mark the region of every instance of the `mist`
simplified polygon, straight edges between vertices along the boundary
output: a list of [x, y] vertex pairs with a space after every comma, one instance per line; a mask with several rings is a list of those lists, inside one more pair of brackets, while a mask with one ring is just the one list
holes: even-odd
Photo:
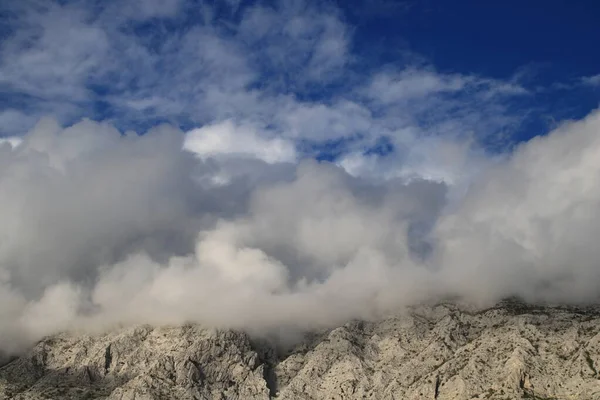
[[[208, 326], [242, 329], [257, 333], [306, 330], [333, 326], [353, 318], [377, 318], [400, 312], [404, 307], [451, 297], [477, 305], [491, 304], [511, 295], [535, 302], [587, 303], [597, 301], [600, 278], [600, 162], [600, 112], [595, 111], [580, 121], [566, 122], [544, 136], [537, 137], [500, 156], [470, 151], [455, 170], [451, 181], [424, 176], [373, 178], [372, 174], [351, 173], [340, 164], [303, 159], [249, 159], [245, 153], [207, 154], [193, 150], [203, 139], [202, 132], [186, 133], [164, 124], [142, 134], [120, 132], [109, 124], [85, 120], [66, 127], [47, 117], [21, 138], [0, 144], [0, 348], [11, 352], [50, 334], [66, 330], [95, 331], [133, 323], [176, 324], [195, 322]], [[463, 148], [458, 142], [439, 141], [437, 147]], [[390, 162], [402, 165], [401, 155], [390, 154]]]

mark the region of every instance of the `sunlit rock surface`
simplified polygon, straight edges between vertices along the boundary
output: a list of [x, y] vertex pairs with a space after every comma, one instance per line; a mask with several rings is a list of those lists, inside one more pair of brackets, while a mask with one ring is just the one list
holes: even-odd
[[451, 304], [412, 308], [399, 316], [376, 322], [355, 321], [331, 330], [307, 335], [304, 341], [288, 348], [238, 332], [205, 329], [196, 325], [154, 328], [147, 326], [132, 327], [96, 336], [77, 336], [64, 334], [46, 338], [21, 357], [5, 361], [0, 370], [0, 399], [109, 399], [113, 400], [178, 399], [407, 399], [600, 399], [600, 308], [535, 307], [507, 301], [496, 307], [477, 311], [469, 311]]

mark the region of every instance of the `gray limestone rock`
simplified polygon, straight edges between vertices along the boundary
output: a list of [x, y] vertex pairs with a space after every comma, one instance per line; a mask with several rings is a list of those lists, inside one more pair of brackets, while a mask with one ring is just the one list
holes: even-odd
[[428, 399], [436, 400], [465, 399], [600, 399], [600, 308], [533, 307], [514, 302], [506, 302], [490, 309], [475, 311], [449, 304], [411, 308], [401, 315], [376, 322], [354, 321], [331, 330], [311, 333], [304, 341], [286, 349], [264, 340], [253, 339], [246, 333], [208, 329], [195, 325], [176, 327], [133, 327], [95, 336], [63, 334], [45, 338], [27, 353], [15, 359], [4, 358], [4, 364], [0, 369], [0, 399], [96, 399], [119, 400], [192, 399]]

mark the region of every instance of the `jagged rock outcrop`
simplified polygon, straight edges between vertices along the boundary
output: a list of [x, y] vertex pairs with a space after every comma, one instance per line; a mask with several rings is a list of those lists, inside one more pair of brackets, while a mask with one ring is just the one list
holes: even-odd
[[112, 400], [179, 399], [399, 399], [600, 399], [600, 308], [535, 307], [514, 303], [504, 303], [499, 306], [471, 313], [452, 304], [412, 308], [401, 316], [376, 322], [354, 321], [332, 330], [307, 335], [305, 341], [285, 350], [263, 340], [254, 340], [245, 333], [207, 329], [194, 325], [154, 328], [146, 326], [134, 327], [97, 336], [56, 335], [42, 341], [26, 354], [9, 362], [0, 368], [0, 399], [108, 399]]

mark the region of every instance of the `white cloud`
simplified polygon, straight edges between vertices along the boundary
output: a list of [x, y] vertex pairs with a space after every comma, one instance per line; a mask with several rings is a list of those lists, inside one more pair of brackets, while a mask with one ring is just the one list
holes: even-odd
[[400, 101], [405, 102], [415, 98], [421, 99], [429, 95], [446, 92], [456, 92], [462, 90], [468, 83], [464, 76], [458, 75], [441, 75], [431, 71], [412, 69], [406, 69], [397, 74], [383, 73], [376, 75], [372, 80], [365, 93], [372, 99], [380, 103], [385, 104], [395, 103]]
[[342, 78], [343, 69], [349, 61], [349, 45], [350, 33], [338, 14], [337, 10], [324, 6], [320, 8], [306, 1], [280, 1], [275, 7], [253, 6], [244, 16], [239, 25], [238, 32], [240, 39], [249, 43], [252, 49], [260, 48], [260, 53], [250, 55], [256, 62], [265, 65], [276, 84], [280, 82], [287, 86], [301, 86], [312, 83], [322, 84]]
[[368, 135], [370, 130], [376, 122], [373, 118], [369, 109], [354, 102], [343, 100], [330, 105], [292, 102], [282, 105], [274, 119], [283, 135], [296, 139], [306, 139], [318, 142], [343, 138], [351, 138], [359, 134]]
[[[142, 137], [132, 136], [123, 137], [112, 127], [85, 121], [64, 130], [51, 121], [43, 121], [24, 138], [20, 146], [10, 152], [2, 152], [0, 179], [0, 203], [4, 222], [0, 234], [0, 257], [3, 270], [7, 271], [12, 282], [20, 282], [30, 294], [58, 278], [75, 275], [81, 276], [98, 261], [113, 259], [128, 248], [152, 248], [159, 252], [161, 241], [184, 244], [186, 239], [181, 234], [195, 223], [190, 213], [193, 208], [194, 186], [189, 173], [194, 157], [181, 154], [182, 134], [171, 128], [165, 131], [156, 130]], [[183, 192], [179, 185], [189, 186]], [[182, 224], [183, 230], [171, 224]]]
[[33, 8], [22, 20], [14, 34], [0, 46], [0, 83], [18, 92], [47, 100], [68, 100], [74, 102], [88, 100], [89, 93], [85, 85], [86, 81], [102, 64], [107, 57], [109, 49], [108, 37], [102, 29], [87, 23], [88, 13], [78, 8], [48, 3], [48, 7], [40, 11]]
[[22, 143], [22, 139], [19, 137], [7, 137], [5, 138], [0, 138], [0, 145], [4, 144], [5, 143], [9, 144], [13, 149], [17, 147]]
[[[458, 287], [457, 291], [499, 296], [513, 293], [532, 299], [546, 299], [580, 301], [597, 300], [596, 283], [600, 272], [596, 247], [592, 243], [600, 226], [597, 210], [600, 203], [600, 193], [596, 187], [600, 164], [597, 157], [600, 147], [597, 132], [600, 125], [600, 113], [595, 112], [583, 121], [563, 125], [546, 137], [535, 139], [523, 145], [505, 162], [501, 163], [480, 177], [468, 192], [457, 211], [444, 217], [438, 225], [437, 231], [441, 244], [439, 257], [445, 268], [444, 278]], [[465, 276], [470, 276], [469, 280], [458, 282]]]
[[389, 156], [381, 156], [377, 154], [365, 154], [361, 152], [354, 152], [343, 155], [336, 163], [353, 176], [368, 178], [374, 180], [383, 180], [400, 179], [407, 181], [423, 179], [438, 182], [443, 182], [450, 186], [459, 187], [472, 180], [477, 171], [467, 172], [472, 168], [481, 167], [485, 162], [470, 141], [453, 139], [449, 140], [433, 137], [418, 139], [411, 135], [404, 135], [403, 139], [396, 141], [396, 145], [409, 146], [410, 149], [397, 149], [395, 155]]
[[[14, 33], [4, 42], [0, 59], [0, 76], [18, 96], [27, 96], [28, 112], [6, 119], [3, 135], [21, 134], [41, 115], [51, 115], [63, 123], [69, 123], [84, 115], [94, 117], [92, 109], [108, 109], [109, 117], [130, 127], [156, 120], [199, 126], [218, 125], [230, 120], [239, 126], [252, 126], [256, 131], [269, 132], [296, 144], [308, 142], [317, 146], [336, 140], [347, 141], [349, 152], [356, 152], [383, 136], [389, 136], [401, 146], [411, 147], [414, 138], [398, 132], [414, 131], [413, 137], [432, 135], [490, 137], [517, 125], [525, 113], [507, 109], [504, 102], [512, 96], [521, 95], [524, 89], [512, 80], [505, 82], [459, 74], [441, 74], [428, 66], [414, 65], [398, 71], [378, 71], [356, 74], [351, 53], [352, 28], [345, 23], [339, 10], [329, 6], [319, 6], [305, 2], [278, 2], [272, 6], [256, 5], [234, 7], [236, 18], [229, 20], [226, 14], [217, 19], [207, 9], [176, 1], [163, 2], [131, 0], [123, 3], [103, 2], [94, 13], [78, 2], [62, 6], [52, 2], [37, 9], [24, 7], [16, 20]], [[331, 95], [323, 87], [324, 99], [301, 98], [300, 94], [331, 83], [342, 86]], [[167, 28], [160, 21], [181, 18], [186, 14], [185, 30]], [[156, 18], [152, 29], [135, 31], [136, 18]], [[143, 9], [135, 16], [128, 12], [139, 6]], [[279, 152], [290, 154], [286, 143]], [[107, 117], [100, 110], [98, 118]]]
[[188, 132], [185, 143], [184, 148], [202, 157], [228, 156], [257, 158], [268, 163], [287, 162], [295, 162], [296, 156], [294, 144], [284, 139], [278, 138], [262, 138], [254, 128], [247, 126], [237, 126], [231, 121], [226, 121], [213, 125], [206, 126]]
[[[236, 177], [217, 188], [204, 189], [194, 178], [217, 174], [234, 159], [247, 157], [231, 143], [205, 143], [205, 149], [227, 151], [227, 157], [203, 161], [182, 150], [183, 133], [164, 126], [142, 136], [122, 136], [108, 125], [85, 121], [65, 129], [48, 120], [38, 125], [14, 151], [0, 152], [0, 307], [2, 347], [9, 348], [65, 328], [99, 329], [115, 323], [179, 323], [192, 320], [211, 325], [242, 328], [257, 332], [280, 328], [305, 329], [339, 323], [347, 319], [385, 315], [405, 305], [449, 295], [460, 295], [467, 301], [488, 303], [513, 294], [533, 300], [595, 301], [600, 273], [598, 248], [600, 192], [597, 188], [600, 112], [595, 112], [583, 121], [563, 125], [555, 131], [522, 145], [510, 156], [493, 159], [471, 153], [459, 142], [424, 144], [420, 154], [432, 156], [432, 162], [453, 166], [455, 176], [468, 181], [457, 194], [457, 182], [398, 178], [372, 179], [366, 174], [350, 175], [335, 165], [304, 161], [294, 167], [291, 175], [269, 175], [269, 171], [279, 171], [280, 164], [262, 164], [261, 174], [270, 177], [246, 191], [245, 181]], [[394, 152], [392, 165], [400, 171], [413, 169], [411, 159]], [[194, 133], [199, 136], [241, 127], [229, 123]]]

